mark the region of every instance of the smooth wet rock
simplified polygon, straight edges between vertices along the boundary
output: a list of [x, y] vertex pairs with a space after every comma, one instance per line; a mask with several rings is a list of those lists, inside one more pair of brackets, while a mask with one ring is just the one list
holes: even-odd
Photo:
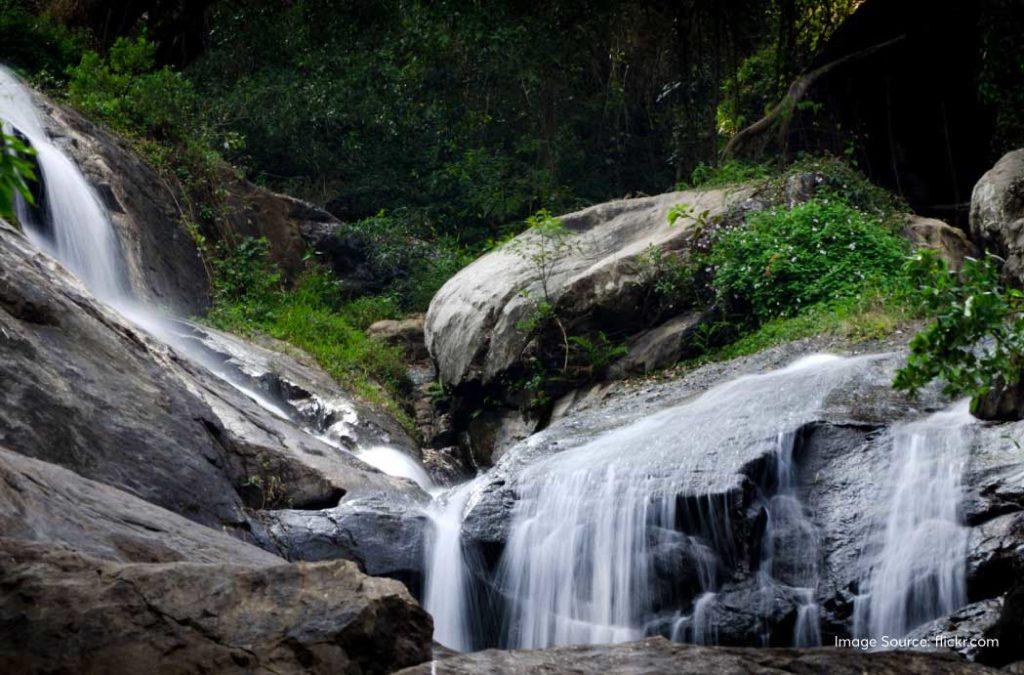
[[401, 500], [388, 496], [374, 495], [349, 499], [334, 508], [316, 511], [282, 510], [265, 513], [262, 517], [272, 544], [286, 558], [294, 561], [351, 560], [357, 563], [361, 571], [374, 576], [388, 576], [402, 581], [415, 590], [422, 585], [426, 533], [429, 525], [425, 512], [426, 500]]
[[931, 649], [939, 651], [945, 650], [955, 653], [970, 661], [981, 659], [990, 648], [980, 646], [977, 641], [983, 638], [991, 631], [998, 621], [1003, 609], [1003, 598], [994, 598], [970, 604], [948, 616], [937, 619], [913, 630], [905, 638], [909, 640], [926, 640], [933, 645]]
[[792, 649], [753, 649], [718, 647], [699, 647], [679, 644], [657, 637], [624, 644], [572, 647], [538, 650], [507, 651], [491, 650], [455, 656], [399, 671], [404, 675], [454, 675], [498, 672], [510, 675], [524, 675], [536, 673], [572, 673], [580, 675], [622, 675], [638, 673], [676, 673], [680, 675], [705, 675], [712, 673], [727, 675], [765, 675], [781, 673], [827, 673], [833, 675], [945, 675], [995, 673], [1000, 672], [977, 664], [966, 663], [952, 655], [908, 652], [869, 652], [828, 648], [796, 650]]
[[432, 621], [398, 582], [364, 576], [351, 561], [260, 566], [179, 562], [156, 564], [126, 564], [102, 560], [39, 544], [0, 538], [0, 664], [0, 671], [11, 673], [87, 672], [92, 673], [198, 672], [239, 673], [383, 673], [425, 661], [431, 656]]
[[298, 409], [306, 410], [306, 421], [322, 418], [352, 443], [412, 444], [394, 422], [344, 398], [344, 393], [320, 371], [287, 356], [223, 335], [217, 345], [229, 359], [249, 368], [254, 380], [286, 388], [297, 419], [272, 413], [198, 363], [154, 340], [95, 299], [55, 261], [34, 250], [20, 234], [3, 225], [0, 229], [0, 381], [0, 444], [18, 453], [50, 462], [203, 524], [227, 530], [248, 541], [260, 536], [247, 509], [320, 509], [337, 506], [344, 499], [362, 498], [426, 500], [426, 495], [413, 482], [388, 476], [365, 464], [339, 443], [330, 443], [305, 430]]
[[192, 394], [176, 375], [172, 353], [93, 299], [81, 284], [52, 259], [34, 250], [22, 236], [0, 223], [0, 382], [0, 444], [17, 452], [60, 465], [83, 476], [116, 487], [196, 521], [216, 527], [240, 527], [245, 521], [242, 504], [227, 473], [229, 455], [216, 438], [221, 428], [212, 410]]
[[978, 181], [973, 190], [971, 201], [970, 222], [972, 237], [984, 247], [1006, 259], [1004, 273], [1018, 282], [1024, 281], [1024, 149], [1018, 149], [1006, 154]]
[[996, 517], [972, 529], [968, 546], [967, 573], [968, 591], [972, 598], [989, 598], [1007, 591], [1014, 581], [1024, 570], [1024, 511]]
[[209, 279], [194, 239], [182, 223], [181, 204], [185, 202], [176, 184], [163, 178], [143, 160], [126, 142], [90, 121], [76, 111], [34, 91], [35, 98], [51, 136], [81, 169], [100, 197], [118, 236], [133, 288], [155, 305], [189, 314], [201, 311], [209, 304]]

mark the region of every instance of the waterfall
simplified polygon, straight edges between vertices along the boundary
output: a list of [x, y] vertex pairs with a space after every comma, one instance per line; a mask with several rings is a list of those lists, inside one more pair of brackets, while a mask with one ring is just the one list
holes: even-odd
[[460, 651], [471, 651], [474, 647], [474, 637], [472, 595], [462, 548], [462, 524], [472, 496], [481, 483], [481, 479], [476, 479], [460, 486], [435, 500], [428, 512], [432, 526], [432, 540], [428, 546], [429, 556], [426, 567], [424, 606], [434, 618], [434, 640], [448, 648]]
[[[820, 550], [818, 529], [808, 517], [798, 495], [793, 455], [796, 439], [795, 432], [778, 434], [775, 468], [775, 493], [768, 498], [765, 507], [766, 524], [762, 540], [761, 557], [757, 575], [766, 602], [770, 599], [776, 586], [782, 585], [792, 590], [799, 602], [792, 644], [799, 647], [817, 646], [821, 644], [818, 607], [815, 600], [819, 574], [818, 565]], [[788, 557], [782, 565], [775, 555], [781, 550], [797, 550], [802, 553], [798, 558]], [[770, 636], [766, 634], [763, 639], [766, 646], [769, 642]]]
[[[818, 560], [817, 537], [796, 498], [792, 467], [792, 432], [817, 414], [824, 393], [849, 378], [863, 360], [818, 355], [804, 359], [787, 368], [763, 375], [742, 377], [715, 388], [696, 399], [603, 434], [581, 446], [553, 455], [525, 469], [517, 484], [508, 540], [499, 564], [495, 584], [507, 605], [500, 641], [506, 647], [539, 648], [555, 645], [627, 641], [644, 635], [646, 623], [669, 601], [656, 590], [657, 553], [666, 542], [683, 547], [699, 571], [702, 587], [690, 614], [678, 622], [675, 631], [701, 643], [714, 640], [714, 628], [707, 619], [717, 589], [713, 563], [707, 563], [708, 552], [721, 559], [731, 556], [727, 519], [729, 506], [709, 498], [680, 510], [679, 494], [727, 494], [734, 489], [735, 473], [719, 469], [722, 464], [740, 466], [755, 446], [777, 456], [778, 477], [766, 507], [771, 519], [763, 568], [764, 583], [775, 583], [772, 545], [783, 537], [787, 546], [806, 547], [802, 554], [807, 561]], [[810, 645], [819, 641], [813, 592], [816, 584], [816, 565], [809, 562], [806, 569], [788, 570], [785, 582], [805, 590], [797, 639]], [[683, 537], [676, 527], [683, 521], [691, 522]]]
[[974, 422], [965, 400], [951, 409], [897, 429], [893, 441], [892, 493], [884, 529], [883, 545], [857, 604], [856, 629], [862, 637], [902, 637], [919, 625], [954, 611], [966, 603], [966, 561], [968, 530], [959, 515], [963, 497], [961, 480], [969, 454]]
[[[299, 421], [287, 401], [259, 389], [258, 384], [201, 341], [187, 321], [158, 311], [139, 299], [132, 291], [116, 233], [99, 198], [77, 166], [50, 138], [30, 91], [14, 74], [0, 65], [0, 121], [5, 134], [17, 133], [26, 138], [35, 151], [44, 192], [39, 204], [34, 208], [17, 198], [17, 214], [28, 238], [35, 246], [59, 261], [82, 281], [95, 297], [114, 309], [133, 324], [192, 360], [275, 416], [289, 421], [305, 432], [346, 452], [345, 448]], [[357, 450], [354, 454], [365, 462], [388, 474], [411, 479], [426, 490], [433, 489], [433, 484], [419, 463], [394, 448], [375, 447]]]

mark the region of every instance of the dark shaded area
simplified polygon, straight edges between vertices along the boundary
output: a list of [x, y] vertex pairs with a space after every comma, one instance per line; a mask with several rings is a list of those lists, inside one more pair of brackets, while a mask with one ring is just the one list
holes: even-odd
[[812, 85], [802, 105], [798, 105], [788, 139], [788, 152], [829, 150], [852, 156], [871, 178], [902, 196], [915, 211], [965, 225], [972, 186], [994, 160], [991, 144], [996, 111], [980, 99], [984, 16], [997, 10], [993, 2], [959, 2], [937, 3], [926, 0], [868, 0], [843, 25], [816, 58], [809, 70], [894, 40], [882, 49], [833, 69]]

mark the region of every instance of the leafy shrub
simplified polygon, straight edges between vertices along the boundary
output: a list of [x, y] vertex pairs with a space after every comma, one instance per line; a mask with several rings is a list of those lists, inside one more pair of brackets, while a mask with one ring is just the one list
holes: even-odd
[[822, 181], [815, 187], [815, 197], [820, 200], [839, 201], [853, 208], [876, 217], [894, 230], [903, 213], [908, 211], [907, 205], [893, 193], [871, 182], [863, 173], [843, 159], [827, 155], [814, 157], [802, 157], [788, 166], [785, 170], [767, 182], [766, 191], [769, 198], [780, 201], [786, 181], [794, 175], [811, 173], [819, 175]]
[[34, 203], [34, 197], [27, 182], [36, 180], [34, 164], [30, 158], [34, 153], [31, 148], [27, 147], [19, 138], [0, 133], [0, 218], [11, 220], [15, 218], [14, 205], [16, 199], [19, 195], [30, 204]]
[[232, 323], [253, 324], [267, 320], [273, 308], [280, 302], [282, 275], [269, 257], [269, 241], [265, 238], [254, 239], [248, 238], [236, 245], [221, 243], [210, 261], [213, 273], [212, 286], [214, 304], [209, 316], [215, 321], [228, 321]]
[[372, 276], [387, 282], [389, 295], [400, 310], [408, 312], [425, 311], [434, 294], [452, 276], [476, 258], [476, 251], [462, 246], [458, 239], [439, 235], [408, 209], [392, 213], [380, 212], [375, 216], [347, 224], [339, 230], [338, 236], [354, 239], [369, 257], [367, 261]]
[[693, 265], [683, 259], [678, 253], [667, 251], [660, 247], [651, 245], [638, 259], [639, 271], [638, 282], [642, 290], [642, 303], [641, 314], [652, 323], [656, 323], [669, 316], [680, 312], [696, 304], [698, 300], [698, 293]]
[[698, 164], [693, 171], [689, 182], [679, 182], [676, 189], [707, 188], [721, 187], [728, 185], [764, 180], [772, 174], [772, 170], [769, 165], [738, 160], [730, 160], [718, 165]]
[[377, 295], [373, 296], [365, 296], [354, 299], [344, 304], [342, 313], [348, 316], [353, 326], [363, 331], [377, 321], [388, 319], [399, 319], [402, 315], [402, 311], [396, 298], [392, 295]]
[[118, 38], [105, 57], [94, 51], [84, 53], [79, 64], [69, 69], [68, 95], [72, 103], [85, 112], [98, 116], [120, 131], [172, 141], [182, 141], [196, 133], [195, 95], [190, 81], [181, 74], [167, 67], [155, 69], [156, 45], [142, 37], [134, 39]]
[[725, 231], [715, 243], [708, 258], [713, 274], [712, 285], [720, 301], [735, 312], [748, 310], [759, 321], [794, 315], [802, 309], [828, 300], [855, 295], [870, 284], [884, 284], [899, 276], [907, 244], [876, 219], [839, 201], [813, 200], [789, 210], [775, 210], [752, 214], [744, 226]]
[[1024, 292], [1001, 285], [997, 261], [991, 257], [981, 260], [967, 259], [959, 275], [950, 272], [943, 260], [929, 254], [921, 254], [912, 259], [911, 270], [921, 289], [920, 298], [926, 309], [936, 314], [933, 322], [915, 336], [910, 343], [911, 353], [907, 365], [898, 372], [894, 381], [895, 388], [913, 393], [936, 378], [944, 381], [944, 393], [950, 396], [982, 396], [998, 383], [1013, 385], [1020, 381], [1024, 358]]

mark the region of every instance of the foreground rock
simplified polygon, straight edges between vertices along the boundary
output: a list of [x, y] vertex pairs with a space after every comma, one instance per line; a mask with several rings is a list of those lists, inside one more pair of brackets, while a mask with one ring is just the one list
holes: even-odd
[[673, 643], [663, 638], [652, 638], [641, 641], [617, 645], [571, 647], [530, 651], [504, 651], [492, 650], [456, 656], [399, 671], [405, 675], [453, 675], [498, 672], [513, 675], [536, 673], [612, 674], [655, 673], [742, 675], [788, 673], [828, 673], [832, 675], [903, 675], [907, 674], [940, 675], [996, 673], [1000, 671], [978, 665], [965, 663], [950, 655], [903, 652], [867, 652], [826, 648], [801, 650], [785, 649], [752, 649], [690, 646]]
[[240, 528], [245, 521], [241, 500], [226, 472], [228, 456], [216, 437], [220, 428], [215, 416], [175, 375], [171, 353], [92, 298], [80, 283], [50, 258], [34, 250], [22, 236], [0, 222], [0, 382], [0, 444], [18, 452], [63, 466], [81, 475], [118, 488], [203, 524]]
[[430, 655], [431, 620], [398, 582], [363, 576], [351, 562], [250, 567], [225, 564], [170, 563], [166, 564], [118, 564], [34, 544], [0, 538], [0, 671], [15, 673], [82, 672], [107, 673], [172, 672], [383, 673], [426, 660]]

